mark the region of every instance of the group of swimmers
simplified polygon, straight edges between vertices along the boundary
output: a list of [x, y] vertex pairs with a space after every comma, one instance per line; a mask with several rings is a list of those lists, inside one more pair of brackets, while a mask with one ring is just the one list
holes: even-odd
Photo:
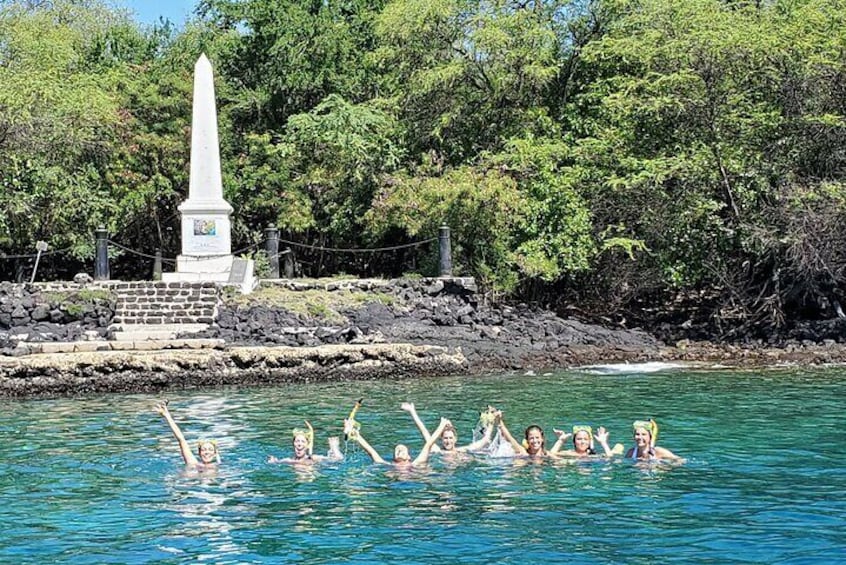
[[[376, 463], [407, 467], [421, 466], [427, 463], [431, 453], [438, 452], [447, 457], [458, 457], [468, 453], [483, 453], [490, 449], [497, 431], [500, 439], [509, 445], [515, 456], [537, 459], [552, 459], [592, 457], [611, 457], [622, 455], [625, 450], [621, 443], [611, 448], [608, 443], [609, 435], [604, 427], [598, 427], [595, 432], [591, 426], [581, 425], [573, 426], [572, 432], [554, 429], [557, 439], [551, 448], [546, 449], [544, 431], [535, 424], [525, 429], [523, 442], [515, 439], [505, 424], [502, 412], [490, 406], [480, 414], [481, 438], [469, 444], [458, 447], [456, 429], [448, 419], [442, 417], [435, 431], [430, 433], [418, 414], [413, 403], [402, 403], [401, 408], [411, 416], [424, 440], [424, 446], [416, 457], [412, 458], [407, 445], [396, 444], [391, 462], [382, 458], [361, 433], [361, 425], [354, 419], [361, 404], [359, 400], [344, 421], [344, 436], [346, 441], [355, 441]], [[326, 456], [314, 453], [314, 429], [307, 420], [306, 427], [292, 430], [293, 456], [281, 459], [271, 456], [268, 463], [312, 463], [322, 461], [336, 461], [344, 459], [338, 436], [328, 438], [329, 449]], [[216, 441], [200, 440], [197, 445], [196, 457], [172, 416], [166, 400], [155, 405], [155, 410], [164, 417], [177, 441], [185, 464], [194, 468], [213, 468], [221, 461]], [[634, 445], [625, 454], [625, 458], [642, 461], [681, 460], [673, 452], [656, 444], [658, 429], [657, 423], [651, 419], [634, 421], [633, 426]], [[572, 438], [572, 448], [564, 448], [568, 438]], [[603, 453], [597, 454], [594, 443], [599, 443]]]

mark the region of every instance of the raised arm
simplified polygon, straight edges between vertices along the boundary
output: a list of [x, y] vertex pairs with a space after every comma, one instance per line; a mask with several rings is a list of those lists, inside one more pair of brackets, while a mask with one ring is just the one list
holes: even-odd
[[559, 453], [559, 452], [568, 438], [572, 437], [572, 433], [567, 432], [559, 429], [553, 428], [553, 432], [557, 435], [557, 440], [547, 452], [553, 455]]
[[[424, 442], [429, 440], [432, 434], [428, 430], [417, 412], [414, 403], [406, 402], [401, 403], [401, 409], [409, 413], [422, 436], [424, 440]], [[433, 445], [432, 451], [439, 451], [438, 447]]]
[[344, 459], [344, 455], [340, 449], [340, 441], [337, 436], [333, 436], [328, 438], [329, 450], [327, 455], [327, 459], [336, 461]]
[[619, 443], [615, 444], [614, 449], [610, 448], [608, 442], [609, 434], [604, 427], [600, 426], [597, 429], [595, 436], [596, 441], [603, 447], [604, 455], [609, 457], [623, 454], [625, 449], [623, 445]]
[[174, 435], [179, 443], [180, 451], [186, 465], [192, 466], [196, 466], [198, 462], [192, 451], [181, 430], [170, 413], [168, 407], [168, 401], [165, 400], [155, 405], [155, 411], [164, 417]]
[[[387, 463], [366, 440], [361, 434], [357, 429], [354, 433], [348, 433], [349, 438], [355, 440], [368, 454], [375, 463], [385, 464]], [[345, 429], [352, 429], [348, 421], [345, 418]]]
[[524, 448], [522, 444], [515, 439], [510, 432], [505, 424], [504, 419], [500, 418], [499, 424], [498, 428], [503, 438], [505, 438], [509, 443], [512, 447], [516, 454], [521, 455], [528, 455], [528, 451]]
[[427, 462], [435, 442], [441, 434], [446, 426], [450, 424], [449, 419], [441, 418], [440, 424], [427, 440], [423, 448], [416, 458], [413, 460], [412, 465], [421, 465]]

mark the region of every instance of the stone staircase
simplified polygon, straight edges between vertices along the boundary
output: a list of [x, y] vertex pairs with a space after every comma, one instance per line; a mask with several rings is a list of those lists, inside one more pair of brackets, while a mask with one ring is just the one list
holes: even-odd
[[167, 342], [176, 340], [179, 335], [197, 333], [210, 327], [215, 321], [219, 299], [219, 286], [213, 282], [119, 282], [112, 285], [111, 289], [116, 295], [116, 309], [112, 327], [112, 340], [120, 342]]

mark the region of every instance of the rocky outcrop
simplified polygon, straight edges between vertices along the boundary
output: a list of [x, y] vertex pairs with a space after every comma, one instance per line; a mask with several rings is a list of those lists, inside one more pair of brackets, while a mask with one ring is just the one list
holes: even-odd
[[338, 345], [313, 348], [235, 348], [228, 350], [199, 350], [140, 352], [98, 352], [67, 354], [50, 354], [22, 357], [0, 357], [0, 396], [33, 396], [117, 392], [151, 392], [172, 388], [236, 385], [268, 385], [308, 381], [425, 377], [453, 374], [466, 370], [466, 359], [458, 352], [451, 352], [439, 347], [402, 345], [376, 345], [366, 346]]
[[[610, 329], [561, 318], [549, 311], [524, 305], [514, 306], [488, 303], [478, 294], [471, 278], [388, 281], [359, 281], [333, 282], [331, 288], [321, 283], [298, 283], [266, 284], [266, 289], [276, 288], [287, 294], [257, 293], [255, 300], [244, 303], [225, 302], [219, 309], [217, 327], [208, 331], [205, 336], [221, 338], [234, 345], [260, 345], [313, 346], [336, 343], [405, 343], [460, 348], [471, 366], [486, 370], [558, 365], [567, 351], [577, 346], [594, 346], [611, 350], [655, 352], [660, 343], [643, 331]], [[302, 309], [298, 312], [285, 304], [299, 304], [307, 300], [307, 293], [316, 291], [337, 295], [337, 301], [316, 305], [311, 313]], [[283, 304], [275, 304], [266, 296], [276, 296]], [[344, 293], [355, 300], [344, 300]]]

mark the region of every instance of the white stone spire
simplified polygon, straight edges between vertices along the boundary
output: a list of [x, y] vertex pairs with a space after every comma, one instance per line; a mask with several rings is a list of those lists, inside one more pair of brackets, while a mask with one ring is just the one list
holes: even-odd
[[[209, 59], [202, 53], [195, 65], [192, 119], [190, 170], [188, 197], [178, 208], [181, 213], [182, 254], [177, 257], [176, 273], [163, 273], [163, 281], [197, 281], [236, 282], [229, 277], [233, 272], [233, 257], [231, 253], [231, 223], [230, 216], [234, 208], [223, 198], [223, 193], [213, 72]], [[250, 291], [252, 282], [252, 261], [247, 261], [246, 271], [242, 260], [236, 278], [244, 291]]]

